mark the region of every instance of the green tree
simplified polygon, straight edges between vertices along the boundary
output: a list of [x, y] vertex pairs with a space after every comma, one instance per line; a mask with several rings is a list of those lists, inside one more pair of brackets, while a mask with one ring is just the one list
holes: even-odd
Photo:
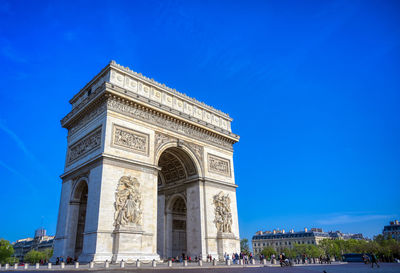
[[250, 251], [248, 239], [244, 238], [243, 239], [242, 238], [240, 242], [241, 252], [242, 252], [247, 254], [251, 252]]
[[41, 251], [44, 255], [44, 260], [49, 261], [50, 259], [53, 255], [53, 248], [49, 248], [47, 249], [43, 249], [45, 250]]
[[261, 250], [261, 255], [262, 253], [265, 257], [265, 258], [269, 260], [274, 253], [276, 256], [276, 250], [275, 252], [274, 248], [270, 247], [264, 247], [262, 251]]
[[286, 257], [291, 258], [295, 258], [297, 255], [296, 251], [292, 248], [284, 248], [281, 252], [285, 254]]
[[45, 258], [45, 254], [42, 252], [34, 250], [30, 250], [24, 257], [24, 261], [32, 264], [40, 262], [40, 260], [44, 260]]
[[11, 257], [14, 253], [14, 251], [13, 247], [10, 243], [10, 242], [4, 239], [0, 239], [0, 264], [2, 264], [10, 262]]

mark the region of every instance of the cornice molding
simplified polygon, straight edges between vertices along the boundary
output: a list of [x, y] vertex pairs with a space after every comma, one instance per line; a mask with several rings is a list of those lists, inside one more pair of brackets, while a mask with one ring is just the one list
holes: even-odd
[[135, 118], [177, 133], [223, 148], [231, 151], [233, 150], [232, 145], [238, 140], [223, 136], [179, 119], [152, 109], [137, 103], [112, 94], [108, 94], [109, 97], [107, 101], [107, 110], [109, 110]]

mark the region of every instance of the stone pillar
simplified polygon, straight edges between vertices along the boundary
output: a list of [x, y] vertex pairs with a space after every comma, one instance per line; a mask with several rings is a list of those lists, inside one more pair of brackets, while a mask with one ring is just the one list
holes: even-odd
[[172, 267], [172, 260], [168, 260], [168, 267]]
[[5, 265], [5, 270], [8, 270], [9, 268], [9, 264], [7, 262]]
[[76, 269], [80, 268], [79, 267], [79, 262], [75, 262], [74, 267]]
[[214, 257], [213, 262], [213, 266], [216, 266], [217, 265], [217, 261]]
[[200, 267], [203, 266], [203, 261], [200, 259], [198, 262], [198, 264]]
[[60, 266], [62, 270], [63, 269], [65, 268], [65, 263], [63, 262], [62, 261]]
[[14, 267], [15, 270], [18, 269], [18, 263], [16, 263], [15, 262]]
[[109, 263], [107, 259], [104, 264], [105, 269], [106, 268], [109, 268]]
[[141, 265], [139, 259], [137, 259], [136, 263], [136, 267], [139, 268]]
[[187, 187], [186, 192], [187, 198], [186, 196], [187, 218], [186, 224], [187, 242], [187, 255], [193, 257], [198, 256], [205, 251], [205, 240], [202, 239], [202, 229], [204, 229], [204, 224], [201, 222], [205, 219], [202, 218], [201, 207], [203, 207], [199, 204], [203, 201], [200, 194], [200, 182], [196, 182], [191, 184]]
[[27, 263], [24, 264], [24, 269], [28, 269], [29, 268], [29, 264]]
[[120, 267], [123, 268], [125, 267], [125, 262], [122, 260], [120, 263]]
[[253, 259], [255, 258], [251, 259], [251, 264], [254, 265], [255, 265], [255, 259]]
[[234, 245], [236, 242], [237, 241], [233, 233], [226, 233], [218, 232], [217, 235], [217, 245], [219, 260], [223, 260], [224, 258], [224, 254], [227, 253], [231, 253], [231, 245]]
[[184, 260], [183, 262], [183, 266], [186, 267], [188, 266], [188, 264], [187, 260]]
[[40, 264], [38, 263], [36, 263], [35, 268], [38, 269], [40, 268]]
[[52, 269], [52, 263], [49, 262], [47, 266], [49, 268], [47, 269]]
[[89, 268], [94, 268], [94, 262], [92, 260], [89, 264]]
[[164, 235], [165, 236], [165, 247], [166, 257], [172, 257], [172, 223], [173, 219], [172, 214], [171, 212], [167, 211], [165, 216], [166, 220]]
[[155, 259], [153, 259], [152, 263], [152, 267], [156, 267], [157, 265], [157, 263]]
[[229, 266], [231, 265], [231, 260], [230, 259], [226, 259], [226, 265]]
[[265, 259], [262, 260], [263, 265], [266, 265], [267, 264], [267, 260]]

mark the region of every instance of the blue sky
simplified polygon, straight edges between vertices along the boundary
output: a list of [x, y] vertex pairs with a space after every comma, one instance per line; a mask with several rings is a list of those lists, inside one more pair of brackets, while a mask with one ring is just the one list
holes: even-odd
[[0, 197], [1, 215], [0, 236], [12, 241], [33, 235], [34, 229], [44, 224], [50, 234], [55, 234], [61, 186], [59, 175], [63, 172], [66, 149], [66, 131], [58, 122], [71, 110], [67, 101], [112, 59], [119, 63], [230, 114], [234, 118], [232, 130], [242, 137], [236, 145], [234, 158], [241, 237], [250, 238], [258, 230], [281, 228], [298, 230], [313, 227], [356, 233], [361, 232], [368, 236], [378, 234], [389, 221], [400, 217], [400, 109], [400, 22], [398, 1], [128, 1], [97, 1], [92, 3], [84, 1], [4, 1], [0, 2], [0, 102], [0, 176], [1, 186]]

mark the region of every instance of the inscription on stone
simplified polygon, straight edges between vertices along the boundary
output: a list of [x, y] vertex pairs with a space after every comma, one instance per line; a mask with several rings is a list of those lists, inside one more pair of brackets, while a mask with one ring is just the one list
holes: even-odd
[[116, 125], [113, 125], [113, 140], [112, 144], [117, 147], [126, 149], [130, 151], [146, 155], [148, 154], [148, 143], [149, 135]]
[[99, 127], [80, 140], [70, 146], [68, 150], [68, 161], [67, 159], [68, 164], [72, 163], [72, 162], [77, 160], [87, 154], [101, 145], [101, 127]]
[[215, 173], [226, 176], [231, 176], [230, 165], [230, 160], [222, 158], [218, 156], [210, 154], [208, 154], [208, 167], [209, 171]]

